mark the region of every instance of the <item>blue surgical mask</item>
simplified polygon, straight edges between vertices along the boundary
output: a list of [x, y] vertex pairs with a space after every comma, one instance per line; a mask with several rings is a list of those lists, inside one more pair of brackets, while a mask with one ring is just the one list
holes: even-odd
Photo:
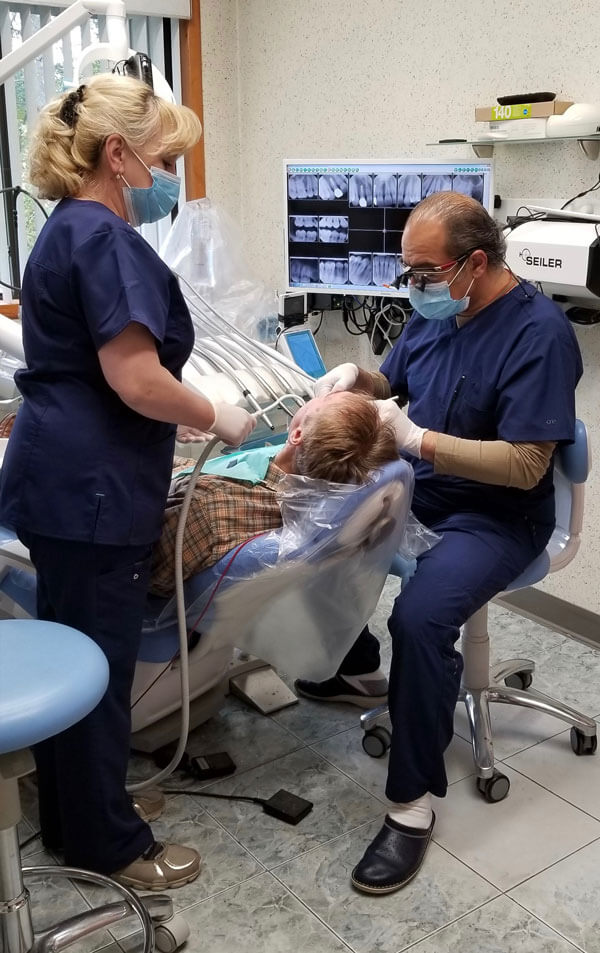
[[465, 262], [450, 283], [446, 281], [427, 284], [424, 290], [420, 290], [416, 285], [409, 285], [409, 301], [414, 310], [418, 312], [421, 316], [429, 320], [443, 320], [458, 315], [468, 308], [470, 301], [468, 293], [472, 286], [474, 278], [467, 290], [467, 294], [461, 298], [453, 299], [450, 292], [450, 286], [464, 266]]
[[132, 149], [133, 153], [145, 167], [152, 177], [152, 185], [148, 187], [131, 187], [122, 176], [126, 184], [122, 189], [126, 212], [131, 225], [136, 227], [142, 224], [156, 222], [169, 214], [176, 204], [179, 198], [181, 180], [178, 176], [161, 169], [154, 167], [148, 168], [141, 158]]

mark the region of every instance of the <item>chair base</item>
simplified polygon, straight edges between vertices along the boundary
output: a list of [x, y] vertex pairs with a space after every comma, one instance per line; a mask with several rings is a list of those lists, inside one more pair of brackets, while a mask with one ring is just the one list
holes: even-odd
[[143, 953], [151, 953], [155, 948], [161, 953], [173, 953], [182, 946], [189, 937], [190, 931], [188, 924], [180, 914], [173, 914], [173, 902], [170, 897], [160, 894], [138, 897], [134, 891], [108, 877], [76, 868], [50, 866], [24, 867], [22, 872], [25, 878], [31, 875], [49, 875], [84, 881], [116, 891], [122, 895], [123, 899], [90, 910], [72, 917], [52, 927], [37, 939], [33, 936], [29, 906], [29, 892], [24, 890], [18, 906], [21, 914], [20, 923], [14, 920], [6, 921], [0, 911], [0, 952], [5, 953], [57, 953], [97, 931], [135, 916], [140, 920], [143, 937]]
[[[170, 897], [159, 894], [141, 898], [131, 889], [110, 877], [77, 868], [54, 866], [39, 866], [22, 868], [17, 829], [21, 816], [18, 779], [28, 774], [33, 765], [30, 751], [24, 750], [0, 755], [0, 953], [58, 953], [90, 934], [136, 915], [141, 924], [143, 943], [143, 953], [152, 953], [155, 947], [162, 953], [173, 953], [189, 938], [189, 926], [181, 915], [173, 915], [173, 904]], [[34, 931], [29, 893], [23, 879], [32, 874], [73, 879], [108, 888], [120, 895], [120, 900], [81, 913], [55, 925], [36, 938]]]
[[[509, 687], [494, 681], [489, 687], [477, 690], [461, 687], [459, 700], [464, 701], [470, 729], [474, 760], [478, 777], [484, 779], [491, 778], [494, 774], [494, 756], [489, 706], [491, 702], [523, 707], [556, 717], [577, 730], [586, 738], [595, 738], [597, 725], [592, 719], [538, 691]], [[501, 663], [498, 668], [504, 678], [523, 672], [534, 672], [534, 663], [520, 658]], [[528, 662], [529, 668], [524, 667], [523, 662]]]
[[[487, 630], [487, 605], [476, 612], [464, 626], [461, 647], [464, 662], [463, 680], [458, 699], [464, 701], [470, 729], [478, 789], [489, 802], [498, 801], [507, 796], [510, 784], [509, 779], [495, 769], [490, 711], [490, 702], [519, 706], [554, 716], [571, 726], [571, 745], [576, 754], [591, 754], [595, 753], [597, 727], [594, 720], [538, 691], [528, 689], [536, 666], [532, 660], [521, 658], [504, 661], [489, 667], [489, 638]], [[387, 706], [380, 706], [364, 713], [359, 720], [364, 733], [363, 748], [372, 757], [383, 757], [392, 741], [389, 731], [389, 712]]]

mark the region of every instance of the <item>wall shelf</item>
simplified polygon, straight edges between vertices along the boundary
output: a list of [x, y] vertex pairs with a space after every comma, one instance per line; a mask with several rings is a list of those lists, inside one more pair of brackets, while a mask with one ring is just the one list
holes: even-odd
[[595, 160], [600, 156], [600, 135], [591, 135], [584, 138], [575, 136], [514, 139], [508, 138], [469, 140], [461, 139], [440, 141], [426, 144], [434, 146], [445, 146], [470, 145], [478, 158], [491, 158], [494, 153], [494, 148], [499, 145], [504, 146], [555, 143], [569, 141], [577, 141], [583, 153], [588, 159]]

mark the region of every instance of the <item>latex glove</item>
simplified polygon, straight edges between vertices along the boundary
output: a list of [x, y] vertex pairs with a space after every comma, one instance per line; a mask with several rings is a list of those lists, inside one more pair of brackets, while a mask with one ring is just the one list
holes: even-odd
[[344, 363], [335, 367], [316, 381], [314, 388], [315, 397], [321, 397], [333, 393], [351, 390], [356, 383], [358, 376], [359, 370], [356, 364], [352, 363]]
[[394, 398], [375, 401], [381, 422], [391, 425], [396, 435], [398, 449], [405, 450], [417, 457], [421, 458], [421, 445], [426, 429], [419, 427], [413, 423], [399, 406]]
[[216, 435], [228, 445], [234, 447], [239, 446], [249, 435], [256, 425], [256, 419], [245, 410], [237, 406], [225, 403], [216, 403], [213, 405], [215, 412], [215, 420], [210, 429], [212, 434]]
[[210, 441], [214, 435], [185, 425], [178, 425], [176, 436], [177, 441], [181, 443], [200, 443]]

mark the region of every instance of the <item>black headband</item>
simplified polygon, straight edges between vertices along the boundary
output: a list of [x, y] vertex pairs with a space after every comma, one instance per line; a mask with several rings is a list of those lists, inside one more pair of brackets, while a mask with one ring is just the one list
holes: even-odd
[[86, 86], [81, 84], [78, 88], [67, 95], [60, 111], [60, 119], [71, 128], [74, 128], [78, 117], [77, 107], [83, 100], [84, 93]]

